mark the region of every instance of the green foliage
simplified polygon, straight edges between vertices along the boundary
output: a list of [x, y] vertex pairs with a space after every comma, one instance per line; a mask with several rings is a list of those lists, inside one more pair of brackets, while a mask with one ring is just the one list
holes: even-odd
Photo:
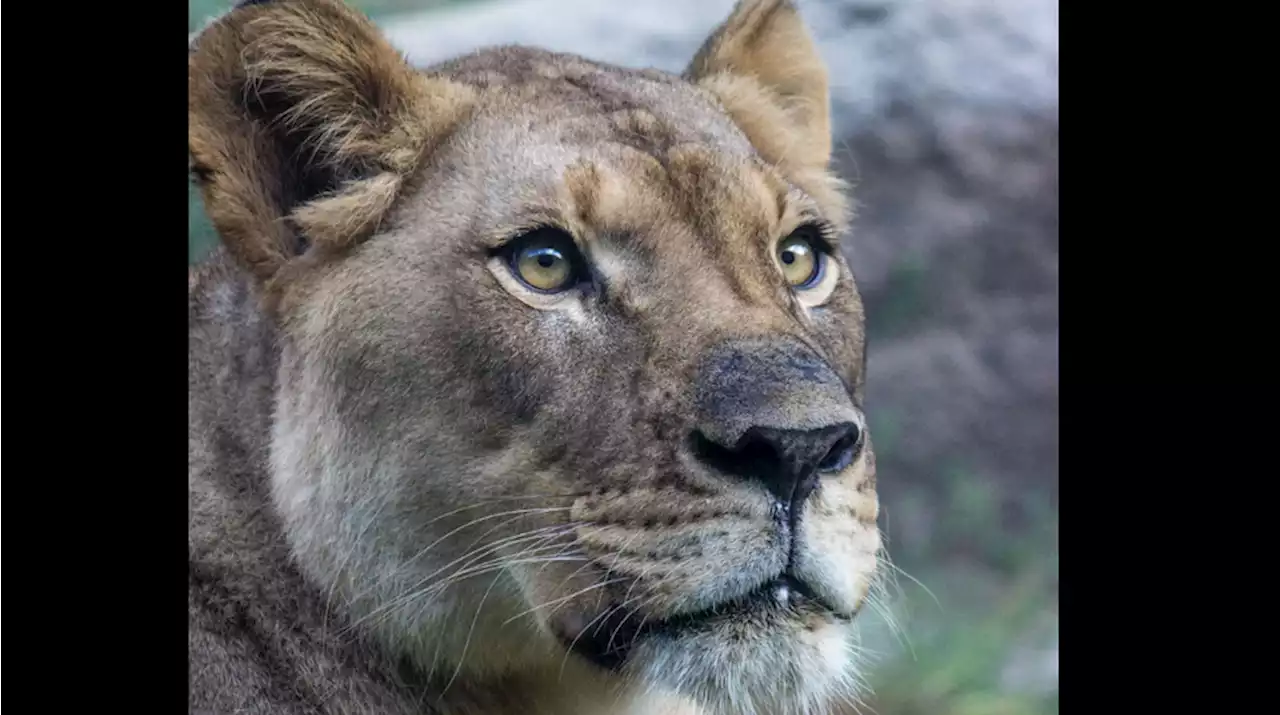
[[[881, 619], [866, 626], [874, 653], [890, 656], [873, 664], [869, 679], [874, 695], [861, 712], [883, 715], [1057, 715], [1057, 690], [1043, 694], [1010, 692], [1001, 675], [1023, 655], [1018, 648], [1044, 648], [1057, 632], [1057, 513], [1047, 495], [1022, 485], [1005, 485], [956, 461], [940, 470], [936, 484], [898, 494], [882, 508], [891, 557], [908, 575], [898, 574], [891, 607], [902, 641], [888, 638]], [[905, 448], [896, 414], [880, 414], [873, 426], [878, 454]], [[1012, 524], [1008, 512], [1021, 511], [1021, 517]], [[917, 534], [905, 529], [904, 523], [915, 523], [915, 530]]]
[[891, 267], [882, 291], [887, 297], [867, 319], [867, 330], [872, 339], [892, 338], [909, 332], [922, 319], [929, 315], [928, 305], [931, 297], [928, 288], [927, 269], [919, 259], [908, 257]]
[[890, 407], [880, 407], [868, 415], [870, 433], [873, 437], [874, 452], [883, 459], [897, 452], [901, 447], [903, 428], [902, 416]]
[[189, 225], [188, 230], [189, 246], [189, 264], [194, 264], [200, 261], [217, 242], [217, 235], [205, 212], [198, 189], [189, 184], [188, 199], [188, 211]]
[[[889, 715], [1057, 715], [1057, 691], [1043, 693], [1011, 691], [1001, 680], [1007, 666], [1018, 656], [1011, 647], [1015, 644], [1034, 650], [1048, 647], [1056, 637], [1056, 599], [1048, 598], [1049, 586], [1057, 577], [1044, 569], [1028, 568], [1017, 578], [1003, 582], [978, 583], [981, 578], [970, 574], [937, 575], [939, 592], [956, 595], [972, 589], [982, 596], [966, 599], [944, 600], [940, 607], [930, 601], [931, 608], [920, 608], [916, 618], [903, 624], [911, 640], [911, 647], [872, 672], [871, 684], [875, 694], [866, 711]], [[904, 591], [918, 594], [907, 601], [919, 603], [921, 590], [908, 588]], [[989, 602], [985, 609], [973, 603], [979, 599]]]
[[201, 27], [206, 19], [220, 14], [234, 4], [226, 0], [188, 0], [189, 32], [193, 32]]

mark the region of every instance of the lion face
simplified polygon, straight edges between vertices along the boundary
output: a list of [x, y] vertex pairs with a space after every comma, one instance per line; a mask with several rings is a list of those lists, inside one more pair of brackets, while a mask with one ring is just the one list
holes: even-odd
[[[786, 2], [745, 2], [708, 42], [684, 78], [631, 71], [531, 50], [505, 49], [464, 57], [430, 75], [409, 75], [371, 34], [367, 56], [333, 55], [324, 32], [372, 33], [361, 18], [327, 2], [284, 2], [236, 10], [241, 26], [222, 58], [213, 39], [193, 51], [193, 82], [228, 62], [266, 99], [242, 112], [261, 143], [238, 148], [210, 119], [213, 100], [193, 102], [193, 157], [206, 175], [210, 212], [233, 252], [262, 274], [280, 330], [282, 352], [272, 448], [273, 492], [300, 567], [347, 608], [353, 629], [366, 629], [444, 678], [543, 674], [571, 666], [614, 675], [617, 682], [678, 692], [712, 712], [816, 708], [846, 693], [856, 673], [851, 628], [876, 572], [879, 537], [872, 447], [861, 402], [865, 344], [861, 303], [838, 242], [845, 227], [843, 205], [826, 168], [825, 78], [814, 79], [808, 38]], [[250, 197], [291, 220], [292, 233], [236, 248], [235, 237], [268, 232], [225, 203], [234, 188], [258, 182]], [[341, 90], [378, 98], [367, 127], [345, 107], [337, 130], [323, 103]], [[794, 65], [762, 72], [777, 46]], [[322, 159], [290, 164], [309, 143]], [[309, 22], [291, 46], [282, 31]], [[387, 73], [371, 89], [368, 68]]]

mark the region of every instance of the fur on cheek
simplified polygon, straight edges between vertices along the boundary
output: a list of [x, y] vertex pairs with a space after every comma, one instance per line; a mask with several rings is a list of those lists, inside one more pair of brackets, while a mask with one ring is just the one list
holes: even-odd
[[[474, 537], [453, 542], [439, 539], [443, 534], [429, 524], [436, 514], [421, 512], [403, 456], [384, 452], [345, 425], [338, 407], [337, 395], [315, 350], [303, 354], [285, 349], [270, 452], [272, 495], [295, 561], [312, 583], [323, 590], [351, 629], [372, 634], [395, 652], [404, 652], [427, 670], [451, 669], [461, 664], [473, 672], [502, 672], [522, 658], [546, 659], [554, 650], [521, 623], [501, 628], [502, 621], [524, 603], [516, 583], [502, 574], [467, 580], [439, 593], [430, 588], [446, 579], [441, 567], [465, 555], [457, 550], [470, 544]], [[475, 604], [486, 605], [481, 619]], [[472, 648], [472, 639], [486, 647]]]

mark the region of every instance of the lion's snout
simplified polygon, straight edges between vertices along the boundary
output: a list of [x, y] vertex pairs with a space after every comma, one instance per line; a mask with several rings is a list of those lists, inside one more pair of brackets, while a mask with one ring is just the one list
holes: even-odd
[[810, 348], [795, 340], [755, 339], [725, 341], [709, 350], [698, 366], [695, 378], [695, 394], [698, 429], [711, 440], [722, 445], [734, 445], [752, 428], [800, 431], [814, 430], [844, 423], [858, 423], [858, 414], [846, 384], [824, 359]]
[[840, 473], [854, 461], [863, 442], [863, 424], [843, 380], [815, 351], [794, 340], [756, 339], [727, 341], [711, 349], [696, 369], [696, 425], [691, 438], [695, 454], [719, 473], [760, 482], [788, 512], [794, 512], [812, 492], [822, 475]]

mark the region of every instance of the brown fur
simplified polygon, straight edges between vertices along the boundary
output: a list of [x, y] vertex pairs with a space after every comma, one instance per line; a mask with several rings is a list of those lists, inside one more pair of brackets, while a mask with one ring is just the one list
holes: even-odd
[[[195, 38], [189, 56], [191, 162], [223, 245], [190, 279], [190, 393], [191, 712], [310, 713], [721, 713], [824, 712], [852, 693], [848, 617], [861, 607], [876, 570], [879, 538], [871, 443], [840, 473], [804, 482], [808, 496], [784, 519], [781, 487], [709, 461], [692, 435], [730, 447], [759, 429], [827, 431], [865, 422], [860, 407], [865, 345], [861, 302], [838, 249], [817, 288], [794, 292], [781, 280], [776, 243], [809, 221], [829, 225], [833, 242], [848, 220], [841, 186], [827, 171], [830, 148], [825, 72], [790, 2], [745, 0], [679, 77], [519, 47], [491, 49], [415, 73], [364, 18], [333, 0], [281, 0], [238, 7]], [[520, 232], [548, 224], [568, 232], [592, 263], [590, 286], [551, 297], [526, 290], [491, 252]], [[807, 605], [788, 616], [769, 611], [684, 632], [633, 630], [746, 594], [788, 565], [841, 615]], [[632, 646], [615, 666], [567, 647], [603, 624]]]

